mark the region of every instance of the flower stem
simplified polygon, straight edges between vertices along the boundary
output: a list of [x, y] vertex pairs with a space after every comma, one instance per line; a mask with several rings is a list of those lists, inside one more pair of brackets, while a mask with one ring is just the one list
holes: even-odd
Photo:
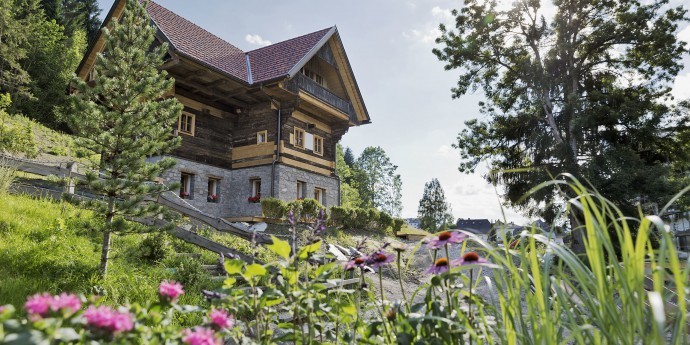
[[405, 305], [407, 313], [409, 314], [410, 313], [410, 309], [409, 307], [410, 301], [407, 299], [402, 279], [401, 258], [401, 253], [399, 250], [397, 253], [397, 260], [398, 274], [401, 291]]
[[[453, 306], [451, 301], [450, 284], [451, 286], [450, 276], [451, 275], [447, 275], [446, 279], [446, 296], [448, 308], [449, 316]], [[449, 255], [448, 244], [446, 243], [444, 247], [445, 247], [446, 258], [448, 262], [448, 269], [450, 269], [450, 265], [451, 259]]]
[[[470, 275], [469, 294], [469, 306], [468, 310], [469, 314], [470, 327], [474, 327], [472, 325], [473, 320], [472, 305], [472, 297], [473, 277], [473, 270], [471, 267], [470, 271]], [[470, 332], [469, 343], [471, 345], [472, 345], [472, 336]]]
[[384, 314], [385, 300], [385, 296], [383, 288], [382, 277], [382, 271], [381, 267], [378, 267], [379, 278], [381, 297], [381, 310], [382, 322], [386, 338], [389, 342], [390, 343], [391, 341], [390, 336], [386, 322], [385, 313]]

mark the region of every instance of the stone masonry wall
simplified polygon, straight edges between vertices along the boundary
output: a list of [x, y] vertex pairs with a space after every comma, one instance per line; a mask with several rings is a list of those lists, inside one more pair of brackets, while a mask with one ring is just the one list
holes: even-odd
[[262, 216], [261, 203], [251, 203], [247, 200], [251, 196], [252, 188], [251, 181], [257, 179], [261, 179], [261, 198], [270, 197], [271, 187], [271, 165], [252, 167], [233, 170], [230, 186], [230, 193], [231, 197], [230, 206], [228, 210], [228, 217]]
[[278, 198], [287, 201], [295, 200], [297, 197], [297, 181], [306, 182], [306, 191], [305, 196], [309, 198], [313, 198], [314, 188], [320, 188], [325, 190], [324, 201], [325, 206], [329, 208], [333, 206], [339, 206], [338, 199], [339, 186], [338, 181], [335, 177], [325, 176], [281, 164], [276, 166], [277, 182], [276, 194]]
[[[217, 217], [227, 217], [228, 211], [232, 206], [231, 170], [230, 170], [195, 162], [176, 157], [171, 157], [178, 161], [176, 165], [167, 171], [161, 176], [166, 183], [180, 183], [182, 173], [193, 174], [191, 198], [185, 200], [198, 209], [204, 212]], [[218, 202], [209, 202], [207, 197], [208, 191], [208, 182], [209, 178], [214, 178], [219, 180], [219, 198]]]

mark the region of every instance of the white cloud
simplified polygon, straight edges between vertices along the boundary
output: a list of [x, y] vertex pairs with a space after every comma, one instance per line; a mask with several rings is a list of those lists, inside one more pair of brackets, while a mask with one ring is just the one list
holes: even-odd
[[424, 43], [434, 43], [436, 38], [440, 37], [441, 33], [437, 27], [432, 29], [428, 29], [423, 31], [415, 29], [402, 33], [402, 36], [407, 39], [417, 42]]
[[685, 74], [680, 74], [676, 77], [673, 89], [672, 94], [677, 101], [678, 101], [690, 98], [690, 72], [686, 72]]
[[248, 34], [245, 36], [245, 40], [249, 43], [254, 45], [265, 46], [269, 45], [272, 43], [268, 40], [264, 40], [260, 35], [256, 34]]
[[439, 20], [444, 23], [450, 23], [454, 20], [454, 16], [452, 15], [452, 11], [449, 9], [443, 9], [438, 6], [436, 6], [431, 9], [432, 16], [436, 19]]
[[452, 151], [450, 146], [445, 144], [438, 147], [435, 153], [435, 156], [448, 157], [452, 155]]

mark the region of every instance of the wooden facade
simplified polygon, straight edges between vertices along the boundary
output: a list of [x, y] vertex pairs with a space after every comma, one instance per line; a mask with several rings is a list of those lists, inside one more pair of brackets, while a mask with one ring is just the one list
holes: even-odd
[[[265, 166], [271, 166], [270, 195], [279, 196], [275, 190], [279, 184], [275, 166], [281, 165], [319, 176], [338, 180], [335, 173], [336, 145], [349, 128], [370, 122], [367, 112], [336, 28], [330, 28], [248, 52], [244, 52], [154, 2], [149, 2], [147, 9], [154, 25], [158, 26], [157, 39], [159, 44], [168, 43], [168, 52], [161, 66], [176, 83], [169, 96], [177, 98], [184, 106], [184, 112], [176, 128], [170, 129], [183, 138], [181, 146], [172, 152], [171, 156], [179, 158], [188, 164], [197, 163], [227, 171], [226, 181], [218, 182], [226, 187], [230, 180], [248, 185], [233, 190], [250, 191], [249, 181], [239, 181], [229, 173], [236, 170], [259, 169], [252, 180], [260, 173], [265, 175]], [[91, 46], [79, 67], [76, 75], [87, 80], [97, 56], [105, 46], [102, 33]], [[108, 26], [113, 17], [120, 17], [126, 0], [116, 0], [103, 23]], [[291, 61], [273, 61], [278, 57], [289, 56]], [[335, 192], [331, 182], [329, 195]], [[214, 175], [225, 175], [215, 169]], [[240, 216], [255, 216], [255, 214], [240, 214]]]

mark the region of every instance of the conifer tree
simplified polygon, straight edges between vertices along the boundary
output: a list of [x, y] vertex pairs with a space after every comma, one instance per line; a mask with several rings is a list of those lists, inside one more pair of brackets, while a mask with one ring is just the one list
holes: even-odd
[[419, 203], [418, 214], [420, 221], [420, 228], [428, 230], [435, 231], [442, 227], [449, 222], [453, 222], [453, 217], [451, 213], [451, 208], [447, 201], [443, 190], [438, 179], [434, 178], [431, 181], [426, 183], [423, 196]]
[[182, 110], [181, 104], [174, 98], [162, 99], [163, 95], [174, 86], [174, 80], [167, 77], [167, 72], [158, 70], [167, 47], [165, 44], [151, 50], [155, 32], [144, 7], [138, 0], [128, 0], [125, 11], [119, 20], [115, 22], [110, 30], [104, 28], [105, 46], [103, 53], [99, 54], [94, 69], [94, 78], [92, 86], [81, 80], [75, 80], [76, 92], [74, 96], [76, 111], [70, 122], [82, 146], [100, 155], [100, 160], [88, 176], [89, 186], [96, 192], [104, 196], [104, 203], [88, 204], [104, 215], [105, 221], [101, 262], [101, 274], [106, 275], [112, 233], [131, 230], [124, 218], [129, 217], [149, 217], [160, 213], [164, 210], [156, 204], [143, 202], [146, 196], [155, 196], [168, 189], [165, 185], [153, 183], [154, 178], [175, 164], [172, 159], [146, 159], [162, 155], [179, 145], [180, 139], [172, 136], [172, 129]]

